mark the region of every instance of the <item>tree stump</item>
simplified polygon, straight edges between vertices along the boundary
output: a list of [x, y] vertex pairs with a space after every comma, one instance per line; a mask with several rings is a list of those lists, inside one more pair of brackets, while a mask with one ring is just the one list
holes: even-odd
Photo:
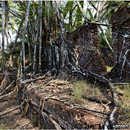
[[95, 73], [101, 74], [105, 72], [106, 72], [106, 68], [104, 60], [103, 60], [99, 45], [98, 33], [97, 29], [97, 25], [95, 24], [90, 23], [87, 25], [83, 25], [81, 26], [73, 32], [69, 34], [68, 33], [67, 39], [74, 45], [75, 49], [77, 64], [78, 65], [83, 68], [86, 69], [87, 69]]

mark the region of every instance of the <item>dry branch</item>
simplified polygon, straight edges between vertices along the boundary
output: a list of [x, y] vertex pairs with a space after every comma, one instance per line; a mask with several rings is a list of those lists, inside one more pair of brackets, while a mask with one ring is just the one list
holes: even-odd
[[38, 78], [32, 79], [28, 79], [21, 82], [23, 84], [32, 83], [30, 82], [35, 82], [35, 81], [44, 79], [48, 76], [51, 75], [51, 71], [48, 71], [45, 75], [37, 77]]
[[103, 115], [107, 115], [107, 113], [105, 113], [94, 110], [87, 109], [87, 108], [76, 105], [71, 105], [62, 101], [58, 99], [50, 98], [51, 97], [45, 99], [46, 101], [50, 99], [56, 101], [57, 101], [65, 105], [73, 108], [74, 109], [79, 109], [88, 111], [94, 113], [98, 113]]
[[17, 106], [11, 109], [10, 108], [6, 110], [4, 111], [6, 112], [0, 112], [0, 118], [3, 116], [8, 114], [11, 113], [11, 112], [16, 110], [20, 108], [20, 106]]
[[11, 91], [10, 93], [0, 96], [0, 101], [4, 101], [9, 99], [13, 94], [15, 92]]
[[[112, 102], [114, 106], [114, 107], [111, 113], [110, 114], [108, 121], [106, 121], [105, 126], [105, 128], [109, 127], [106, 125], [111, 125], [112, 129], [115, 122], [116, 118], [115, 120], [115, 113], [117, 112], [118, 104], [119, 101], [118, 100], [116, 92], [113, 90], [114, 87], [110, 80], [103, 76], [104, 75], [99, 75], [92, 72], [88, 70], [81, 70], [80, 68], [76, 67], [72, 72], [80, 73], [82, 75], [87, 78], [88, 77], [90, 77], [99, 81], [106, 85], [108, 85], [106, 86], [110, 89], [112, 97]], [[77, 70], [75, 69], [78, 68]]]
[[41, 113], [43, 117], [45, 116], [53, 123], [51, 124], [55, 124], [54, 125], [57, 130], [62, 130], [59, 124], [54, 120], [53, 119], [51, 115], [49, 117], [45, 112], [41, 112]]
[[2, 95], [13, 86], [11, 85], [16, 81], [13, 80], [4, 90], [0, 93], [0, 97]]

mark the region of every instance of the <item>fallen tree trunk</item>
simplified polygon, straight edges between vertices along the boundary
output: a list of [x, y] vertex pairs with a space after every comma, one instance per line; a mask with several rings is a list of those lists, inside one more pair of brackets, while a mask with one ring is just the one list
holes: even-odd
[[[64, 87], [59, 86], [55, 86], [55, 88], [52, 83], [52, 78], [50, 81], [47, 77], [47, 81], [46, 79], [36, 78], [40, 80], [30, 80], [33, 82], [27, 82], [21, 83], [20, 87], [19, 85], [18, 98], [19, 102], [22, 106], [22, 110], [24, 114], [25, 115], [26, 115], [30, 118], [32, 118], [31, 115], [35, 115], [35, 117], [38, 121], [39, 122], [35, 121], [35, 123], [40, 125], [40, 128], [47, 129], [45, 128], [55, 129], [59, 127], [59, 128], [72, 129], [86, 129], [90, 128], [95, 129], [100, 129], [105, 127], [108, 128], [113, 128], [113, 125], [116, 123], [115, 118], [115, 113], [117, 112], [118, 108], [118, 99], [116, 94], [114, 90], [113, 89], [113, 84], [106, 77], [102, 75], [96, 74], [88, 70], [82, 69], [76, 66], [76, 67], [72, 66], [72, 68], [69, 72], [75, 73], [79, 73], [83, 76], [87, 78], [89, 77], [97, 80], [106, 85], [110, 90], [111, 91], [113, 108], [111, 112], [105, 113], [105, 114], [99, 111], [86, 109], [83, 106], [77, 107], [73, 104], [71, 104], [69, 100], [71, 100], [69, 92], [64, 98], [64, 96], [61, 91]], [[40, 87], [36, 87], [34, 86], [41, 82], [41, 79], [43, 83], [45, 82], [49, 82], [44, 85], [40, 85]], [[63, 99], [62, 101], [62, 97], [63, 95]]]
[[[99, 129], [103, 128], [109, 112], [104, 113], [99, 109], [100, 110], [93, 109], [93, 110], [85, 108], [86, 107], [79, 105], [74, 104], [76, 103], [71, 103], [72, 98], [71, 95], [70, 91], [64, 91], [69, 88], [70, 90], [70, 85], [65, 83], [60, 83], [60, 81], [52, 80], [48, 80], [48, 78], [46, 79], [42, 79], [43, 83], [47, 81], [50, 82], [47, 84], [39, 87], [35, 87], [35, 85], [37, 86], [41, 81], [41, 80], [30, 83], [22, 84], [19, 86], [18, 97], [19, 102], [22, 106], [22, 110], [23, 114], [28, 116], [29, 118], [33, 120], [34, 119], [31, 115], [35, 116], [36, 121], [35, 119], [34, 123], [38, 125], [39, 123], [40, 128], [47, 129], [54, 129], [58, 128], [65, 129], [86, 129], [90, 128], [95, 129]], [[55, 82], [59, 82], [57, 84], [57, 86]]]

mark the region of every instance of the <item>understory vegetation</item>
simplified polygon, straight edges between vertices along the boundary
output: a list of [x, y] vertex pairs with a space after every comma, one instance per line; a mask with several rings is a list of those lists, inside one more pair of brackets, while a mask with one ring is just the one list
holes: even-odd
[[[0, 130], [8, 128], [13, 129], [19, 128], [23, 129], [27, 128], [26, 120], [22, 122], [26, 125], [21, 127], [19, 121], [23, 119], [23, 116], [29, 120], [29, 125], [32, 124], [30, 128], [37, 127], [41, 129], [55, 129], [59, 130], [64, 129], [114, 129], [114, 126], [122, 124], [130, 125], [130, 2], [126, 1], [98, 1], [76, 0], [31, 1], [4, 1], [0, 1]], [[14, 117], [18, 115], [14, 121], [14, 125], [12, 125], [12, 117]], [[9, 124], [7, 123], [6, 118], [8, 118]], [[11, 113], [12, 111], [17, 113]]]

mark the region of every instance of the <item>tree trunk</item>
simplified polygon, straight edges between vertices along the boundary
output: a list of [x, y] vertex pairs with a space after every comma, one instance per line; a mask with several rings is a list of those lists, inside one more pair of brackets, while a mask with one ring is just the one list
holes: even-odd
[[55, 3], [56, 7], [57, 17], [60, 23], [61, 35], [61, 41], [62, 39], [61, 46], [61, 68], [64, 68], [65, 64], [66, 53], [65, 46], [65, 40], [64, 42], [65, 38], [65, 29], [63, 20], [61, 15], [59, 9], [57, 2], [55, 0]]
[[6, 8], [5, 17], [5, 29], [6, 37], [7, 45], [9, 45], [9, 43], [8, 36], [9, 38], [8, 33], [8, 1], [6, 1], [5, 4], [5, 10]]
[[42, 58], [42, 1], [39, 1], [39, 23], [40, 21], [39, 25], [40, 29], [38, 30], [40, 30], [39, 39], [39, 71], [41, 74], [42, 70], [42, 64], [41, 66], [42, 60], [41, 62]]
[[71, 43], [74, 48], [76, 56], [75, 55], [76, 60], [76, 64], [81, 67], [81, 68], [86, 69], [95, 73], [102, 74], [106, 72], [106, 68], [104, 60], [103, 60], [99, 45], [99, 42], [97, 30], [97, 25], [95, 24], [90, 24], [86, 25], [83, 25], [79, 27], [79, 28], [72, 32], [67, 34], [67, 40], [71, 42]]
[[4, 53], [5, 41], [5, 1], [2, 1], [2, 71], [6, 70], [5, 69], [5, 57]]
[[29, 1], [28, 0], [27, 5], [25, 16], [24, 26], [23, 39], [22, 45], [23, 49], [23, 70], [24, 72], [25, 64], [25, 37], [26, 33], [27, 29], [26, 31], [28, 22], [29, 17], [28, 19], [29, 15], [30, 7], [31, 1]]

